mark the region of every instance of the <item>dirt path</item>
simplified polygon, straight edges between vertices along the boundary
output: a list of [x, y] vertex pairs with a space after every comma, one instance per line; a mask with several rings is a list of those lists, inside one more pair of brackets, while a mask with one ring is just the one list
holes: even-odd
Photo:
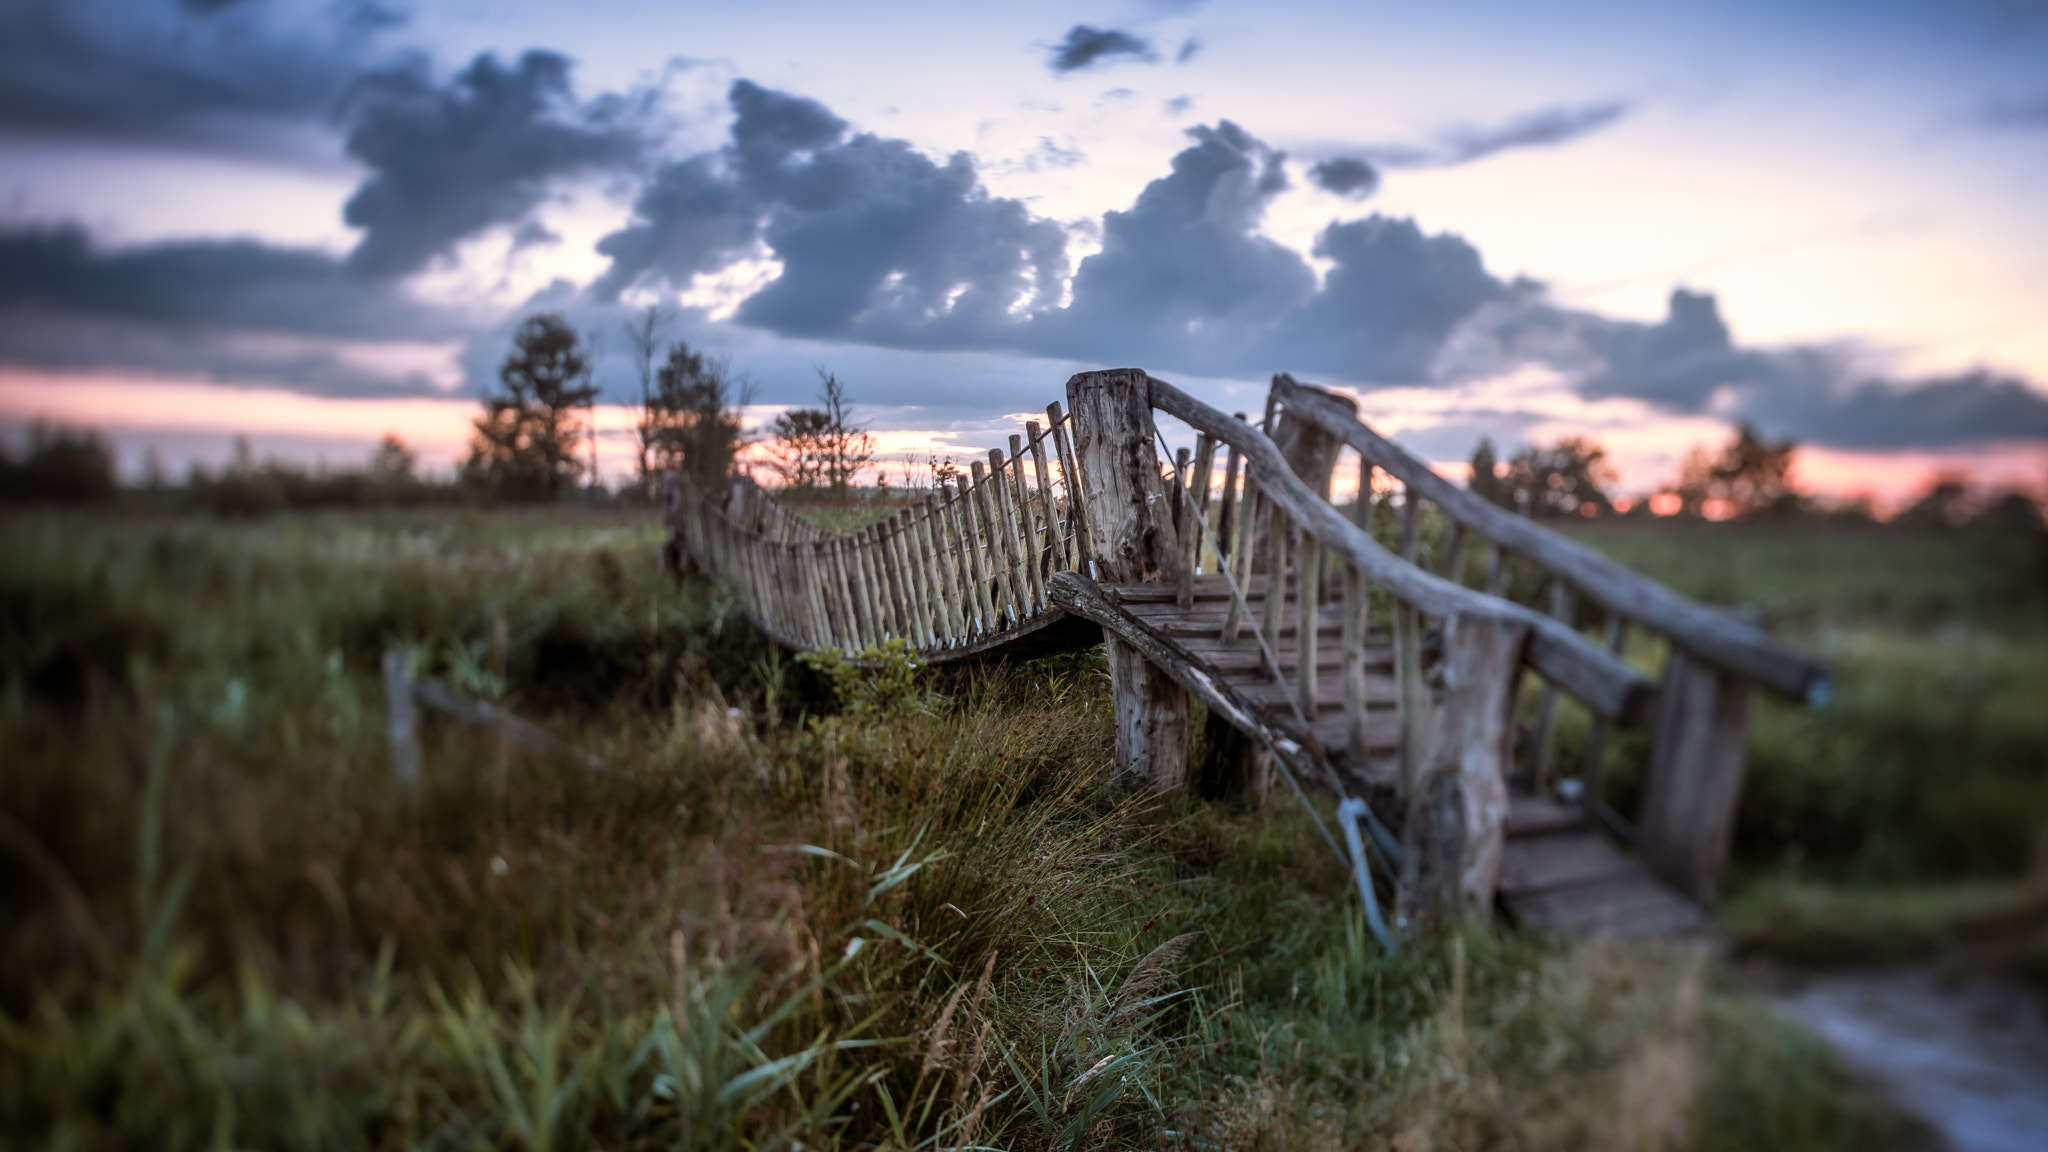
[[1778, 1011], [1827, 1040], [1848, 1064], [1881, 1083], [1896, 1101], [1934, 1126], [1958, 1152], [2041, 1152], [2048, 1149], [2048, 1013], [2038, 995], [2018, 985], [1983, 977], [1946, 981], [1923, 969], [1809, 975], [1794, 978], [1769, 998]]

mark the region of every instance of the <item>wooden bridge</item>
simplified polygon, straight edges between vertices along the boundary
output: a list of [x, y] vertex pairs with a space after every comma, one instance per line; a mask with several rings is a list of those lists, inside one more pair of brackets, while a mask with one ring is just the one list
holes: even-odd
[[[1138, 369], [1077, 374], [1046, 417], [913, 506], [852, 535], [827, 535], [796, 518], [745, 477], [712, 494], [673, 478], [666, 501], [673, 550], [736, 590], [760, 629], [791, 649], [861, 648], [900, 636], [930, 662], [1038, 655], [1105, 643], [1113, 682], [1117, 768], [1135, 780], [1222, 796], [1263, 790], [1274, 771], [1365, 809], [1382, 859], [1398, 865], [1397, 911], [1412, 923], [1503, 908], [1521, 924], [1572, 932], [1662, 936], [1700, 928], [1712, 902], [1738, 796], [1751, 685], [1816, 706], [1827, 699], [1827, 671], [1739, 618], [1692, 601], [1596, 552], [1454, 486], [1360, 421], [1350, 400], [1276, 376], [1261, 422], [1225, 414]], [[1600, 800], [1610, 730], [1650, 725], [1646, 794], [1637, 821], [1627, 821]], [[1569, 699], [1589, 715], [1582, 767], [1569, 777], [1555, 760], [1560, 705]], [[1355, 457], [1359, 496], [1347, 514], [1329, 499], [1339, 465]], [[1191, 701], [1207, 708], [1206, 755], [1192, 764]], [[1623, 656], [1662, 661], [1655, 683]], [[1194, 444], [1169, 452], [1164, 432], [1178, 427]]]

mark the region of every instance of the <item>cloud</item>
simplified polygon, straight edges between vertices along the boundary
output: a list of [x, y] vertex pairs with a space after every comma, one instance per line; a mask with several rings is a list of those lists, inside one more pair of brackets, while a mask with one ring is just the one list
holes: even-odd
[[1062, 74], [1086, 68], [1099, 62], [1119, 57], [1127, 57], [1146, 62], [1155, 61], [1157, 57], [1149, 40], [1126, 31], [1115, 29], [1099, 29], [1077, 23], [1068, 31], [1064, 40], [1052, 49], [1049, 66], [1053, 72]]
[[1578, 106], [1560, 106], [1536, 110], [1494, 126], [1458, 126], [1440, 132], [1430, 143], [1422, 145], [1383, 145], [1359, 150], [1364, 156], [1381, 167], [1451, 167], [1473, 162], [1500, 152], [1518, 148], [1558, 146], [1590, 134], [1621, 120], [1632, 108], [1628, 101], [1611, 100]]
[[1944, 448], [1993, 440], [2048, 438], [2048, 397], [2019, 378], [1983, 371], [1914, 380], [1891, 380], [1859, 370], [1842, 350], [1816, 347], [1751, 348], [1738, 345], [1713, 296], [1680, 288], [1671, 293], [1666, 316], [1655, 324], [1635, 323], [1559, 308], [1534, 295], [1515, 296], [1480, 314], [1448, 343], [1455, 355], [1439, 359], [1439, 374], [1469, 377], [1501, 372], [1518, 363], [1543, 362], [1577, 379], [1580, 394], [1590, 399], [1632, 397], [1674, 414], [1708, 414], [1754, 424], [1768, 434], [1842, 449]]
[[1381, 180], [1378, 171], [1366, 161], [1350, 157], [1339, 157], [1318, 162], [1310, 168], [1308, 174], [1311, 182], [1327, 191], [1351, 199], [1360, 200], [1370, 197], [1377, 189]]
[[351, 267], [374, 276], [399, 276], [417, 271], [461, 240], [494, 225], [523, 223], [544, 200], [554, 181], [581, 173], [623, 167], [637, 160], [642, 145], [629, 102], [612, 97], [581, 105], [571, 95], [569, 59], [551, 52], [529, 51], [508, 67], [486, 52], [444, 86], [435, 84], [420, 61], [386, 68], [363, 77], [349, 101], [353, 115], [346, 150], [373, 170], [345, 205], [345, 221], [366, 231], [350, 258]]
[[383, 8], [371, 2], [343, 2], [321, 9], [309, 28], [287, 32], [277, 27], [270, 10], [256, 5], [162, 5], [93, 0], [13, 0], [0, 8], [0, 128], [87, 139], [200, 145], [244, 151], [277, 144], [253, 127], [295, 125], [324, 119], [371, 53], [375, 34], [395, 21]]
[[1101, 251], [1081, 261], [1073, 280], [1071, 307], [1034, 320], [1031, 343], [1046, 354], [1182, 365], [1219, 352], [1235, 362], [1234, 348], [1246, 334], [1276, 321], [1313, 295], [1316, 279], [1303, 257], [1257, 232], [1269, 202], [1288, 186], [1282, 157], [1229, 120], [1188, 130], [1195, 143], [1174, 157], [1170, 174], [1148, 184], [1128, 211], [1104, 213]]
[[1182, 43], [1175, 55], [1175, 63], [1185, 64], [1199, 53], [1205, 45], [1198, 37], [1188, 36]]
[[739, 305], [737, 320], [787, 336], [848, 339], [890, 346], [964, 347], [985, 345], [1013, 323], [1012, 313], [1046, 307], [1057, 300], [1067, 271], [1064, 229], [1032, 215], [1020, 201], [991, 196], [981, 185], [971, 157], [959, 152], [938, 164], [903, 141], [858, 134], [818, 103], [739, 80], [728, 93], [735, 118], [727, 147], [664, 166], [636, 203], [633, 221], [598, 244], [613, 263], [592, 291], [609, 299], [637, 283], [660, 282], [676, 288], [745, 256], [765, 252], [782, 265], [781, 273]]
[[356, 276], [340, 260], [316, 251], [275, 247], [252, 241], [179, 241], [111, 251], [97, 249], [76, 226], [0, 228], [0, 362], [60, 368], [128, 368], [163, 374], [202, 374], [225, 380], [265, 380], [327, 395], [430, 391], [434, 384], [415, 371], [380, 371], [347, 352], [350, 344], [434, 343], [452, 339], [464, 330], [455, 320], [416, 302], [388, 283]]

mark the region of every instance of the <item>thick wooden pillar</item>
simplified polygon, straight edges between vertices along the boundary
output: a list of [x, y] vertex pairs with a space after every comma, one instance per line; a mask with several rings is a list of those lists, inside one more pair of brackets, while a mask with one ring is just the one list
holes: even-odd
[[[1155, 450], [1146, 372], [1138, 368], [1079, 373], [1066, 384], [1077, 461], [1096, 578], [1100, 583], [1175, 582], [1179, 576], [1180, 551], [1173, 525], [1173, 507]], [[1112, 634], [1104, 636], [1113, 684], [1117, 768], [1126, 778], [1161, 788], [1178, 788], [1187, 782], [1191, 731], [1188, 698], [1177, 683]]]
[[1637, 846], [1646, 864], [1658, 876], [1703, 905], [1711, 907], [1730, 840], [1744, 769], [1749, 686], [1740, 676], [1704, 663], [1674, 646], [1658, 693], [1654, 734]]
[[1470, 917], [1483, 921], [1490, 916], [1508, 812], [1506, 776], [1511, 750], [1515, 704], [1527, 626], [1514, 620], [1468, 616], [1447, 619], [1440, 684], [1430, 694], [1428, 721], [1414, 730], [1428, 733], [1414, 785], [1409, 790], [1397, 911], [1411, 927], [1423, 928]]

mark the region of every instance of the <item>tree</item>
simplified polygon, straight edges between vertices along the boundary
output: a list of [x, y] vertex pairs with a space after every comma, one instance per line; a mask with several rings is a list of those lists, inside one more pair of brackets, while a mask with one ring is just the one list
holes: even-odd
[[824, 486], [843, 498], [858, 473], [876, 458], [873, 436], [850, 419], [851, 400], [834, 373], [820, 369], [820, 408], [793, 409], [776, 416], [773, 434], [776, 445], [776, 467], [790, 485], [805, 488]]
[[1602, 448], [1586, 437], [1565, 437], [1549, 448], [1531, 446], [1514, 455], [1503, 470], [1496, 467], [1491, 441], [1482, 440], [1472, 459], [1473, 474], [1468, 486], [1477, 494], [1501, 506], [1535, 518], [1583, 517], [1613, 514], [1613, 504], [1603, 489], [1617, 478]]
[[465, 477], [514, 500], [550, 500], [577, 482], [585, 467], [576, 452], [585, 434], [576, 412], [593, 404], [597, 393], [580, 337], [559, 314], [543, 313], [527, 317], [515, 332], [513, 348], [499, 370], [503, 392], [484, 397], [485, 414], [474, 421], [471, 455], [464, 468]]
[[396, 482], [413, 481], [418, 455], [395, 433], [387, 432], [370, 458], [368, 471], [375, 478]]
[[30, 502], [84, 503], [110, 498], [117, 491], [114, 450], [96, 429], [74, 429], [38, 422], [30, 427], [26, 452], [19, 460], [0, 449], [0, 499]]
[[716, 492], [730, 473], [739, 450], [746, 442], [739, 411], [750, 401], [750, 391], [743, 384], [736, 393], [726, 362], [694, 351], [683, 341], [670, 345], [666, 360], [655, 374], [653, 388], [644, 405], [641, 420], [643, 443], [643, 480], [648, 471], [685, 473], [702, 492]]
[[1719, 457], [1710, 457], [1704, 449], [1695, 448], [1689, 456], [1672, 491], [1680, 497], [1683, 513], [1719, 519], [1738, 518], [1797, 512], [1800, 500], [1789, 484], [1789, 474], [1797, 448], [1796, 440], [1768, 441], [1747, 423], [1740, 425], [1734, 438], [1724, 447]]
[[629, 345], [640, 387], [640, 417], [637, 429], [637, 481], [643, 495], [652, 496], [652, 472], [660, 470], [651, 463], [654, 457], [656, 358], [662, 334], [673, 321], [673, 313], [659, 305], [650, 305], [621, 324]]
[[1471, 458], [1471, 472], [1467, 488], [1475, 494], [1496, 504], [1511, 509], [1515, 506], [1512, 494], [1500, 476], [1495, 447], [1489, 437], [1482, 437]]

